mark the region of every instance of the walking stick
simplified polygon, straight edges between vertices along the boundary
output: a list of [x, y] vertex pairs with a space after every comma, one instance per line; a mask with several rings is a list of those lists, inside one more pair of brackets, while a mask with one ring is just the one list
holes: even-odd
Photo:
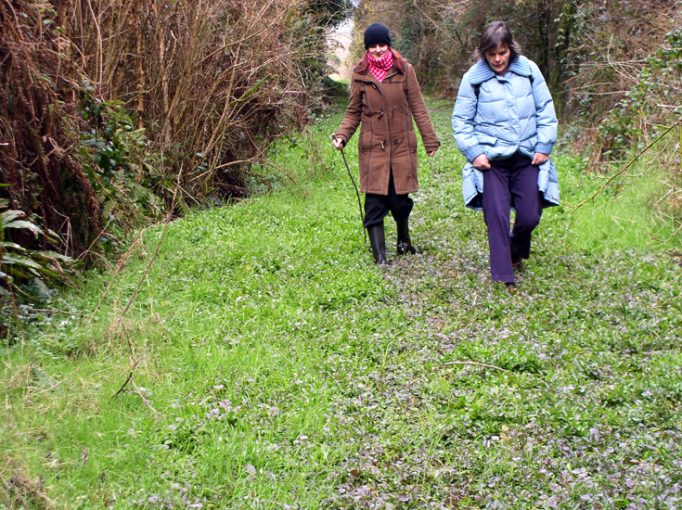
[[[360, 217], [361, 221], [361, 225], [363, 222], [363, 215], [360, 194], [357, 185], [353, 176], [346, 158], [345, 153], [342, 147], [340, 150], [347, 172], [355, 190], [356, 195], [358, 204]], [[363, 225], [363, 232], [366, 243], [368, 241], [367, 237], [367, 233]]]

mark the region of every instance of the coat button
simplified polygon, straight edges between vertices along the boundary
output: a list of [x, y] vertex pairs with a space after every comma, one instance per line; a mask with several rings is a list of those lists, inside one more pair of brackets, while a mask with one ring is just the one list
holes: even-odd
[[398, 140], [399, 139], [394, 139], [393, 142], [396, 146], [399, 142], [398, 141]]

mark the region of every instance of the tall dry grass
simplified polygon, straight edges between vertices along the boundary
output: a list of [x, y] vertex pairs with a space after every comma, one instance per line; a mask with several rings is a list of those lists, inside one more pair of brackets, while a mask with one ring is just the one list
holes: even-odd
[[215, 188], [230, 195], [243, 191], [240, 169], [263, 153], [265, 146], [292, 123], [302, 123], [314, 95], [313, 84], [305, 78], [310, 60], [317, 57], [319, 32], [306, 11], [307, 2], [302, 0], [172, 0], [61, 0], [57, 6], [77, 61], [102, 99], [121, 98], [137, 115], [140, 126], [146, 128], [147, 135], [166, 156], [166, 171], [174, 175], [182, 169], [184, 196], [199, 196]]
[[[250, 163], [259, 158], [273, 140], [293, 126], [301, 126], [319, 96], [319, 84], [324, 64], [326, 19], [324, 9], [307, 0], [30, 0], [0, 0], [0, 197], [12, 206], [40, 216], [44, 225], [62, 235], [65, 245], [59, 249], [75, 256], [88, 250], [103, 232], [102, 215], [108, 216], [111, 209], [106, 203], [127, 192], [121, 173], [139, 187], [152, 186], [155, 194], [170, 200], [179, 182], [181, 204], [213, 194], [229, 197], [246, 193], [244, 174]], [[102, 156], [116, 142], [99, 135], [118, 121], [91, 113], [91, 102], [111, 106], [111, 111], [130, 113], [144, 134], [129, 135], [117, 149], [117, 159], [101, 169], [93, 156]], [[134, 204], [135, 193], [131, 192], [127, 205]]]
[[[100, 204], [79, 160], [75, 154], [78, 143], [79, 118], [78, 113], [79, 79], [77, 67], [65, 57], [64, 50], [70, 43], [56, 28], [56, 14], [49, 3], [12, 0], [0, 0], [0, 198], [7, 200], [8, 208], [21, 210], [40, 216], [42, 225], [61, 234], [63, 246], [50, 246], [70, 255], [80, 253], [100, 231], [102, 226]], [[37, 244], [47, 245], [52, 243], [44, 235], [39, 239], [20, 234], [12, 240], [30, 248]]]

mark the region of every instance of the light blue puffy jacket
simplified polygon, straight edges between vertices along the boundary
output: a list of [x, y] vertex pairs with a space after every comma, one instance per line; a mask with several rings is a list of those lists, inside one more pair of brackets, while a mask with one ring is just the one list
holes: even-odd
[[[485, 153], [489, 160], [505, 159], [517, 151], [532, 158], [535, 152], [550, 154], [557, 137], [557, 120], [552, 99], [544, 78], [536, 64], [525, 57], [521, 56], [511, 62], [506, 73], [500, 76], [495, 74], [485, 60], [480, 60], [469, 69], [462, 78], [452, 117], [453, 132], [458, 147], [469, 161], [463, 170], [463, 197], [467, 206], [477, 209], [481, 207], [481, 195], [483, 191], [483, 175], [470, 164], [478, 156]], [[549, 160], [539, 167], [538, 187], [544, 196], [544, 206], [559, 205], [558, 176], [553, 163]]]

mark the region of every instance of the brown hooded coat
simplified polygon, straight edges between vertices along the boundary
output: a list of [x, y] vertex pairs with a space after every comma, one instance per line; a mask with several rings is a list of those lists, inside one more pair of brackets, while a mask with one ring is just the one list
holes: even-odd
[[413, 67], [394, 51], [394, 65], [382, 82], [378, 82], [369, 71], [366, 58], [355, 67], [352, 77], [350, 101], [342, 125], [334, 135], [346, 144], [361, 123], [359, 145], [360, 188], [362, 192], [383, 195], [388, 195], [390, 173], [393, 173], [395, 190], [398, 195], [418, 191], [417, 162], [417, 140], [412, 121], [413, 117], [420, 132], [425, 149], [429, 153], [438, 149], [440, 144], [427, 111]]

